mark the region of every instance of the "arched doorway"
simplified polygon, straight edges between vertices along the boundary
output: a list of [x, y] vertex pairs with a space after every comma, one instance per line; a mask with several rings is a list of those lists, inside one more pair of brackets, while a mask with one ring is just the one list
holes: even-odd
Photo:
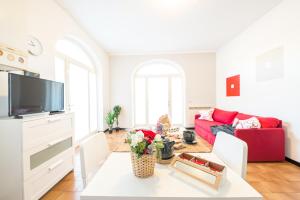
[[57, 41], [56, 45], [55, 68], [55, 80], [65, 83], [65, 104], [66, 110], [71, 111], [75, 113], [75, 141], [77, 142], [83, 139], [89, 135], [96, 132], [98, 128], [98, 108], [97, 91], [96, 70], [90, 55], [77, 43], [71, 39], [65, 39]]
[[134, 127], [152, 126], [156, 124], [159, 117], [164, 114], [168, 114], [171, 119], [173, 125], [183, 125], [185, 117], [184, 106], [185, 97], [184, 92], [184, 74], [180, 66], [170, 61], [164, 60], [155, 60], [146, 62], [137, 67], [133, 75], [133, 105]]

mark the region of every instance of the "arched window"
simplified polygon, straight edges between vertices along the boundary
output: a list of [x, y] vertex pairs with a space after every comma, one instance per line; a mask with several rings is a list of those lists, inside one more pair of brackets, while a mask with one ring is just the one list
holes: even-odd
[[90, 57], [79, 44], [72, 40], [66, 39], [62, 40], [59, 40], [56, 45], [55, 70], [55, 80], [65, 83], [65, 94], [66, 100], [65, 104], [66, 110], [73, 111], [75, 114], [75, 140], [79, 141], [87, 136], [92, 133], [97, 131], [97, 123], [98, 119], [97, 108], [97, 91], [96, 74], [94, 65]]
[[134, 114], [134, 125], [135, 127], [155, 125], [161, 115], [168, 114], [171, 119], [173, 125], [184, 125], [184, 77], [183, 73], [178, 65], [168, 61], [160, 60], [158, 61], [153, 61], [147, 62], [139, 66], [137, 70], [135, 71], [133, 81], [134, 96], [133, 100]]

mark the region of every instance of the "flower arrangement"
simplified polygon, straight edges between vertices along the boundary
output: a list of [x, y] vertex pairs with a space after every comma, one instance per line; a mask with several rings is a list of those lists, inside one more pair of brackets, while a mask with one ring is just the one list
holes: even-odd
[[138, 157], [139, 158], [144, 155], [152, 155], [155, 150], [157, 151], [163, 148], [164, 147], [162, 139], [160, 135], [148, 130], [135, 130], [130, 132], [129, 133], [127, 138], [129, 145], [130, 143], [131, 150], [134, 154], [135, 153]]

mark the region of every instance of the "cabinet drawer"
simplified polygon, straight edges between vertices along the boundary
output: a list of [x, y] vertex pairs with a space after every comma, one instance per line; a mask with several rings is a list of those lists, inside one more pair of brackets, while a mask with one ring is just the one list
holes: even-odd
[[55, 116], [44, 119], [41, 119], [24, 122], [23, 129], [23, 150], [25, 151], [30, 149], [31, 148], [36, 146], [47, 142], [48, 141], [52, 141], [56, 139], [61, 137], [63, 135], [69, 133], [73, 133], [73, 121], [71, 115], [66, 115], [64, 116], [59, 116], [57, 117]]
[[56, 162], [60, 159], [67, 157], [73, 156], [74, 153], [73, 148], [73, 140], [72, 136], [67, 136], [69, 137], [64, 138], [50, 146], [43, 148], [38, 147], [33, 149], [32, 150], [25, 153], [24, 152], [23, 158], [24, 180], [26, 180], [48, 167], [50, 165]]
[[37, 174], [36, 174], [26, 181], [25, 180], [24, 187], [24, 200], [36, 200], [40, 198], [42, 196], [50, 189], [70, 171], [73, 169], [73, 157], [68, 156], [70, 157], [61, 158], [56, 160], [50, 164]]

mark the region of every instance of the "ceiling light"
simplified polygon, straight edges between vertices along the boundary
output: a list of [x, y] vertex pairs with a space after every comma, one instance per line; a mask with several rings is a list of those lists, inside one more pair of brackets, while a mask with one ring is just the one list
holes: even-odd
[[185, 9], [193, 8], [193, 5], [198, 1], [196, 0], [152, 0], [151, 3], [158, 9], [164, 12], [172, 13], [176, 12], [175, 13], [181, 12], [187, 10]]

